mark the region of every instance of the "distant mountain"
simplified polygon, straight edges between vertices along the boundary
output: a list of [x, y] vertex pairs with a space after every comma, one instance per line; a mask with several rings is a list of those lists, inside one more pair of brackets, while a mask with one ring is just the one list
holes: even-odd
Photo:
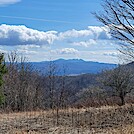
[[[58, 71], [58, 75], [63, 75], [63, 68], [65, 68], [67, 76], [68, 75], [77, 75], [89, 73], [94, 74], [96, 74], [100, 72], [105, 69], [112, 69], [116, 67], [117, 66], [116, 64], [102, 63], [89, 61], [85, 61], [81, 59], [71, 59], [67, 60], [63, 59], [59, 59], [54, 61], [53, 62], [59, 70], [60, 70], [62, 71]], [[48, 68], [50, 63], [50, 61], [44, 61], [40, 62], [32, 62], [32, 65], [36, 68], [43, 73], [45, 72], [46, 68]]]

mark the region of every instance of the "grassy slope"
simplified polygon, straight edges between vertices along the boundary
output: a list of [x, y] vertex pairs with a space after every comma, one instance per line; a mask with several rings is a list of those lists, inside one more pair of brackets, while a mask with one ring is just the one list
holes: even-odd
[[50, 111], [26, 112], [19, 113], [1, 114], [0, 117], [0, 134], [134, 134], [134, 105], [126, 105], [122, 107], [104, 107], [98, 108], [74, 109], [70, 108], [65, 110], [54, 111]]

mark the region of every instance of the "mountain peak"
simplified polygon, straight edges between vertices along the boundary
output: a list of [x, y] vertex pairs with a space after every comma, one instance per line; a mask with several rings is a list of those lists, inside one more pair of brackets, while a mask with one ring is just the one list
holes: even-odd
[[60, 58], [62, 59], [53, 60], [56, 62], [86, 62], [82, 59], [64, 59]]
[[[55, 65], [60, 69], [62, 70], [63, 65], [67, 70], [67, 75], [73, 75], [71, 74], [75, 75], [74, 74], [76, 75], [88, 73], [92, 73], [95, 74], [100, 72], [105, 69], [112, 69], [116, 67], [117, 66], [116, 64], [102, 63], [91, 61], [85, 61], [82, 59], [58, 59], [54, 61]], [[42, 62], [36, 63], [35, 64], [33, 63], [36, 68], [37, 66], [38, 70], [44, 71], [43, 70], [42, 68], [44, 68], [48, 66], [49, 65], [49, 61], [45, 62], [46, 61]], [[61, 73], [60, 75], [62, 75]]]
[[66, 60], [61, 58], [53, 61], [56, 61], [54, 62], [64, 61]]

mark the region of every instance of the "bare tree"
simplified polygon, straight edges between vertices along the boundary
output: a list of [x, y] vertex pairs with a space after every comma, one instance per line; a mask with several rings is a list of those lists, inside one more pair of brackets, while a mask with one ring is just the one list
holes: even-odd
[[66, 84], [66, 75], [64, 75], [60, 77], [60, 85], [59, 89], [58, 102], [58, 106], [62, 108], [65, 108], [66, 106], [68, 96]]
[[118, 96], [121, 100], [121, 105], [124, 105], [125, 103], [125, 98], [128, 93], [132, 93], [131, 92], [134, 88], [134, 83], [133, 85], [134, 79], [134, 72], [130, 69], [124, 66], [120, 66], [115, 69], [113, 70], [104, 71], [103, 74], [104, 75], [100, 78], [100, 82], [106, 87], [110, 90], [111, 88], [113, 95]]
[[53, 109], [56, 107], [56, 100], [57, 102], [56, 97], [56, 95], [57, 85], [56, 85], [58, 80], [57, 73], [57, 67], [53, 61], [50, 61], [48, 66], [47, 67], [46, 72], [45, 83], [46, 81], [45, 85], [46, 97], [45, 96], [46, 100], [46, 105], [48, 105], [48, 108]]
[[102, 13], [94, 13], [95, 17], [109, 28], [112, 36], [117, 39], [121, 41], [121, 49], [119, 51], [123, 54], [124, 54], [127, 60], [134, 60], [134, 25], [134, 1], [132, 0], [104, 0], [103, 9], [104, 7], [104, 12]]
[[6, 95], [5, 100], [5, 108], [9, 108], [11, 110], [22, 111], [27, 110], [31, 110], [36, 108], [40, 106], [42, 102], [41, 103], [42, 97], [42, 89], [39, 75], [38, 74], [33, 68], [31, 64], [27, 62], [25, 57], [21, 56], [20, 56], [15, 52], [11, 52], [8, 56], [8, 60], [7, 64], [8, 72], [5, 76], [4, 78], [5, 82], [3, 88], [5, 95]]

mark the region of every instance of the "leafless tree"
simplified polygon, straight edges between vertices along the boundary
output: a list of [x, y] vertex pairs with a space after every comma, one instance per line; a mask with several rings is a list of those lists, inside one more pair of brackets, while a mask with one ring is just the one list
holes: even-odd
[[11, 110], [22, 111], [27, 110], [31, 110], [40, 107], [42, 102], [41, 103], [42, 97], [42, 89], [41, 84], [39, 78], [38, 72], [34, 70], [32, 66], [27, 62], [25, 57], [21, 56], [20, 56], [15, 52], [11, 52], [8, 56], [8, 60], [7, 64], [8, 72], [4, 77], [5, 81], [3, 88], [4, 91], [6, 96], [5, 107], [10, 109]]
[[53, 61], [50, 61], [49, 64], [46, 69], [45, 84], [46, 85], [45, 89], [46, 93], [46, 98], [45, 96], [46, 100], [46, 105], [48, 105], [48, 108], [53, 109], [56, 107], [56, 95], [57, 85], [56, 85], [58, 80], [57, 73], [57, 67]]
[[115, 69], [106, 71], [105, 72], [104, 70], [103, 75], [100, 79], [100, 81], [104, 86], [105, 87], [109, 88], [106, 90], [112, 90], [113, 95], [118, 96], [121, 100], [121, 105], [124, 105], [125, 103], [125, 98], [128, 93], [132, 93], [131, 92], [134, 88], [134, 74], [133, 70], [130, 69], [125, 66], [120, 66]]
[[132, 0], [104, 0], [103, 9], [104, 7], [104, 12], [102, 13], [94, 13], [95, 17], [109, 28], [110, 30], [111, 35], [115, 38], [121, 41], [121, 49], [119, 51], [123, 54], [124, 54], [127, 60], [134, 60], [134, 25], [134, 1]]
[[66, 79], [66, 76], [64, 75], [60, 77], [60, 85], [59, 90], [58, 101], [59, 105], [58, 103], [59, 107], [64, 108], [66, 107], [67, 99], [68, 95], [67, 94]]
[[105, 102], [106, 95], [105, 90], [100, 88], [99, 86], [90, 86], [90, 87], [82, 89], [81, 91], [76, 94], [76, 95], [78, 98], [78, 103], [77, 101], [78, 105], [80, 105], [86, 107], [92, 106], [94, 107], [98, 106], [105, 105], [104, 100]]

